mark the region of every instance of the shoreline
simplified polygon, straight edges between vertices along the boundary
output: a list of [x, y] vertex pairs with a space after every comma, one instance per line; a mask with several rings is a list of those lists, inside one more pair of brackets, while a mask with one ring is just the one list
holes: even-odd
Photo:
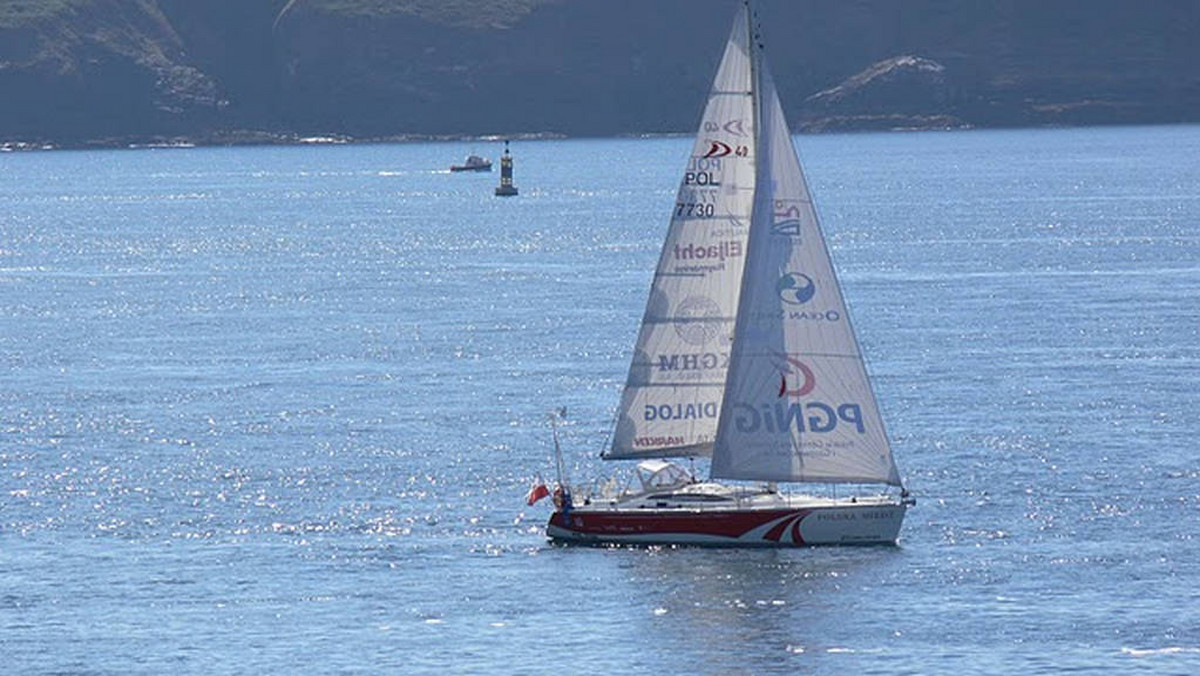
[[62, 150], [104, 150], [169, 149], [209, 147], [263, 146], [350, 145], [455, 142], [493, 142], [506, 140], [552, 140], [569, 138], [565, 134], [546, 132], [506, 134], [401, 134], [384, 136], [358, 137], [342, 134], [313, 134], [309, 135], [287, 132], [271, 132], [255, 130], [235, 130], [208, 134], [192, 135], [158, 135], [110, 137], [77, 141], [15, 140], [0, 140], [0, 152], [24, 152]]
[[[581, 135], [577, 136], [556, 132], [524, 132], [509, 134], [486, 133], [482, 134], [425, 134], [417, 133], [356, 137], [344, 134], [306, 134], [253, 130], [233, 130], [193, 135], [156, 135], [107, 137], [76, 141], [0, 139], [0, 153], [64, 150], [123, 150], [255, 146], [303, 146], [467, 142], [532, 141], [595, 138], [641, 139], [695, 137], [696, 131], [662, 132], [632, 132], [598, 136]], [[836, 124], [821, 120], [798, 124], [793, 133], [799, 135], [897, 133], [1031, 129], [1077, 129], [1099, 127], [1182, 126], [1197, 124], [1193, 122], [1149, 122], [1118, 124], [1069, 125], [1061, 124], [997, 126], [977, 126], [966, 124], [947, 124], [941, 118], [930, 124], [879, 124], [879, 117], [866, 124], [850, 124], [843, 118]]]

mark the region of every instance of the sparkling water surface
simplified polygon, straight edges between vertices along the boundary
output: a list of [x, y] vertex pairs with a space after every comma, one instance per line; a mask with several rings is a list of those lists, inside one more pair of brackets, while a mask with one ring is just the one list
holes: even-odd
[[1200, 673], [1200, 414], [1200, 127], [1025, 131], [838, 135], [797, 138], [907, 485], [917, 496], [898, 547], [767, 550], [553, 548], [541, 534], [549, 506], [525, 507], [522, 497], [535, 473], [552, 476], [547, 410], [568, 407], [564, 444], [572, 476], [588, 479], [612, 469], [599, 460], [691, 139], [571, 140], [515, 143], [517, 199], [493, 198], [497, 174], [451, 174], [445, 169], [470, 151], [497, 157], [496, 143], [12, 153], [0, 157], [0, 672], [17, 674], [304, 673], [887, 673]]

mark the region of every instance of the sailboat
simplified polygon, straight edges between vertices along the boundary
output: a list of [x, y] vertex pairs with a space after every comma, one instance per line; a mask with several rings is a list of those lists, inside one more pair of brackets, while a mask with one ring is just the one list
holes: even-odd
[[[747, 3], [739, 11], [710, 92], [690, 158], [683, 175], [652, 285], [605, 460], [637, 460], [633, 480], [622, 490], [612, 484], [574, 491], [561, 475], [546, 533], [554, 541], [599, 544], [672, 544], [785, 547], [824, 544], [894, 543], [911, 499], [905, 492], [810, 194]], [[700, 480], [675, 458], [711, 457], [710, 480]], [[823, 495], [782, 491], [779, 486], [790, 482], [828, 484]], [[866, 494], [837, 495], [840, 484], [876, 485]]]

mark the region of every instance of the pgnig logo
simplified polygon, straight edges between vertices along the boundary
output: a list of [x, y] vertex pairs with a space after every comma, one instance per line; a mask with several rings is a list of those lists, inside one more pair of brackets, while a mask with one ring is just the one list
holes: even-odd
[[791, 272], [782, 276], [777, 283], [777, 291], [780, 298], [786, 303], [794, 305], [801, 305], [810, 301], [816, 293], [816, 286], [812, 279], [803, 273]]
[[[814, 373], [806, 364], [795, 358], [784, 356], [784, 362], [781, 366], [781, 382], [778, 396], [783, 397], [788, 395], [797, 397], [806, 396], [814, 390], [816, 385], [816, 379]], [[796, 387], [789, 387], [789, 374], [796, 383]]]

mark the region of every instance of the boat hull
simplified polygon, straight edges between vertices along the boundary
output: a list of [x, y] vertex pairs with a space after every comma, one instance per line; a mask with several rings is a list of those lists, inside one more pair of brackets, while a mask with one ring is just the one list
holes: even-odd
[[603, 545], [680, 545], [754, 547], [799, 547], [817, 545], [849, 545], [892, 544], [896, 542], [906, 509], [903, 503], [875, 503], [762, 509], [610, 509], [587, 506], [566, 512], [557, 511], [551, 516], [547, 528], [547, 537], [558, 542]]

